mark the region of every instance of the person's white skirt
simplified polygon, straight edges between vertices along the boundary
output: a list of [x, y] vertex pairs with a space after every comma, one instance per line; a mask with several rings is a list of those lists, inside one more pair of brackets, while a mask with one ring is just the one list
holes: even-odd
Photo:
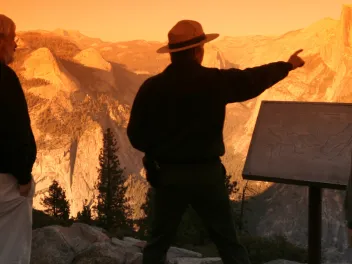
[[20, 196], [17, 181], [14, 176], [7, 174], [0, 174], [0, 264], [30, 264], [32, 233], [32, 216], [33, 198], [35, 190], [35, 183], [32, 179], [32, 186], [28, 197]]

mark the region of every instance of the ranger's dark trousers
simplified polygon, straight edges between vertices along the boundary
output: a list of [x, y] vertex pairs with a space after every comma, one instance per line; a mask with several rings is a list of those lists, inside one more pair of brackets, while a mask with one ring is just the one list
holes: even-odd
[[[171, 168], [162, 175], [166, 181], [158, 187], [154, 189], [154, 220], [151, 233], [151, 237], [144, 249], [143, 264], [164, 264], [166, 260], [166, 255], [176, 234], [183, 215], [189, 204], [190, 204], [203, 221], [209, 232], [210, 237], [217, 247], [220, 256], [224, 264], [250, 264], [246, 249], [239, 243], [232, 216], [229, 198], [224, 179], [225, 175], [220, 162], [209, 167], [199, 168]], [[204, 178], [199, 177], [202, 170], [204, 173]], [[195, 181], [189, 180], [185, 179], [192, 179]]]

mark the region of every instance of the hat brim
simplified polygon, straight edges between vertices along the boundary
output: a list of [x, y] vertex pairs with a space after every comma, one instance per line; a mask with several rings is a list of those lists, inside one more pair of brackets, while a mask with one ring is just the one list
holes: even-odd
[[219, 34], [215, 33], [211, 33], [209, 34], [205, 34], [205, 39], [202, 41], [198, 43], [187, 46], [180, 48], [175, 49], [171, 49], [166, 45], [162, 47], [157, 50], [157, 53], [169, 53], [181, 51], [186, 50], [191, 48], [196, 47], [211, 41], [219, 37]]

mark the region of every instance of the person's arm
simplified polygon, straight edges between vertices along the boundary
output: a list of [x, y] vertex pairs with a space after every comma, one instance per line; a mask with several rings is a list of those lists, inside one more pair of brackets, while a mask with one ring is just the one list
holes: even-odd
[[146, 129], [148, 121], [147, 120], [147, 104], [148, 100], [147, 96], [148, 88], [148, 84], [149, 78], [141, 86], [137, 93], [132, 106], [129, 122], [127, 128], [127, 134], [131, 144], [134, 148], [140, 150], [138, 151], [146, 152], [147, 148], [148, 148], [147, 133]]
[[26, 100], [19, 80], [15, 72], [11, 68], [2, 66], [2, 78], [0, 90], [0, 105], [2, 130], [0, 133], [0, 138], [1, 156], [9, 162], [9, 166], [11, 173], [17, 180], [19, 185], [25, 185], [31, 182], [32, 176], [32, 167], [36, 157], [36, 150], [34, 138], [30, 126], [30, 120]]
[[243, 70], [236, 69], [220, 70], [220, 78], [222, 86], [225, 103], [242, 102], [257, 97], [266, 90], [286, 77], [290, 71], [302, 66], [306, 63], [297, 55], [303, 51], [302, 49], [293, 53], [290, 57], [287, 62], [281, 61], [271, 63], [256, 67], [250, 68]]
[[224, 96], [226, 103], [241, 102], [257, 97], [267, 89], [269, 88], [286, 77], [293, 68], [292, 63], [280, 61], [256, 67], [246, 69], [242, 70], [233, 68], [229, 69], [223, 69], [219, 71], [220, 79], [223, 80], [222, 84], [223, 88]]

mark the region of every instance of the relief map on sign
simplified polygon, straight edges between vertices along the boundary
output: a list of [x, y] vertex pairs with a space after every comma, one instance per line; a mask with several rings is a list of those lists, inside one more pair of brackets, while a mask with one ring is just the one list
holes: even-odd
[[272, 102], [266, 101], [262, 104], [252, 139], [243, 174], [248, 174], [266, 177], [271, 177], [301, 181], [319, 182], [335, 184], [343, 184], [347, 182], [351, 167], [352, 133], [352, 104], [318, 103], [288, 102]]

